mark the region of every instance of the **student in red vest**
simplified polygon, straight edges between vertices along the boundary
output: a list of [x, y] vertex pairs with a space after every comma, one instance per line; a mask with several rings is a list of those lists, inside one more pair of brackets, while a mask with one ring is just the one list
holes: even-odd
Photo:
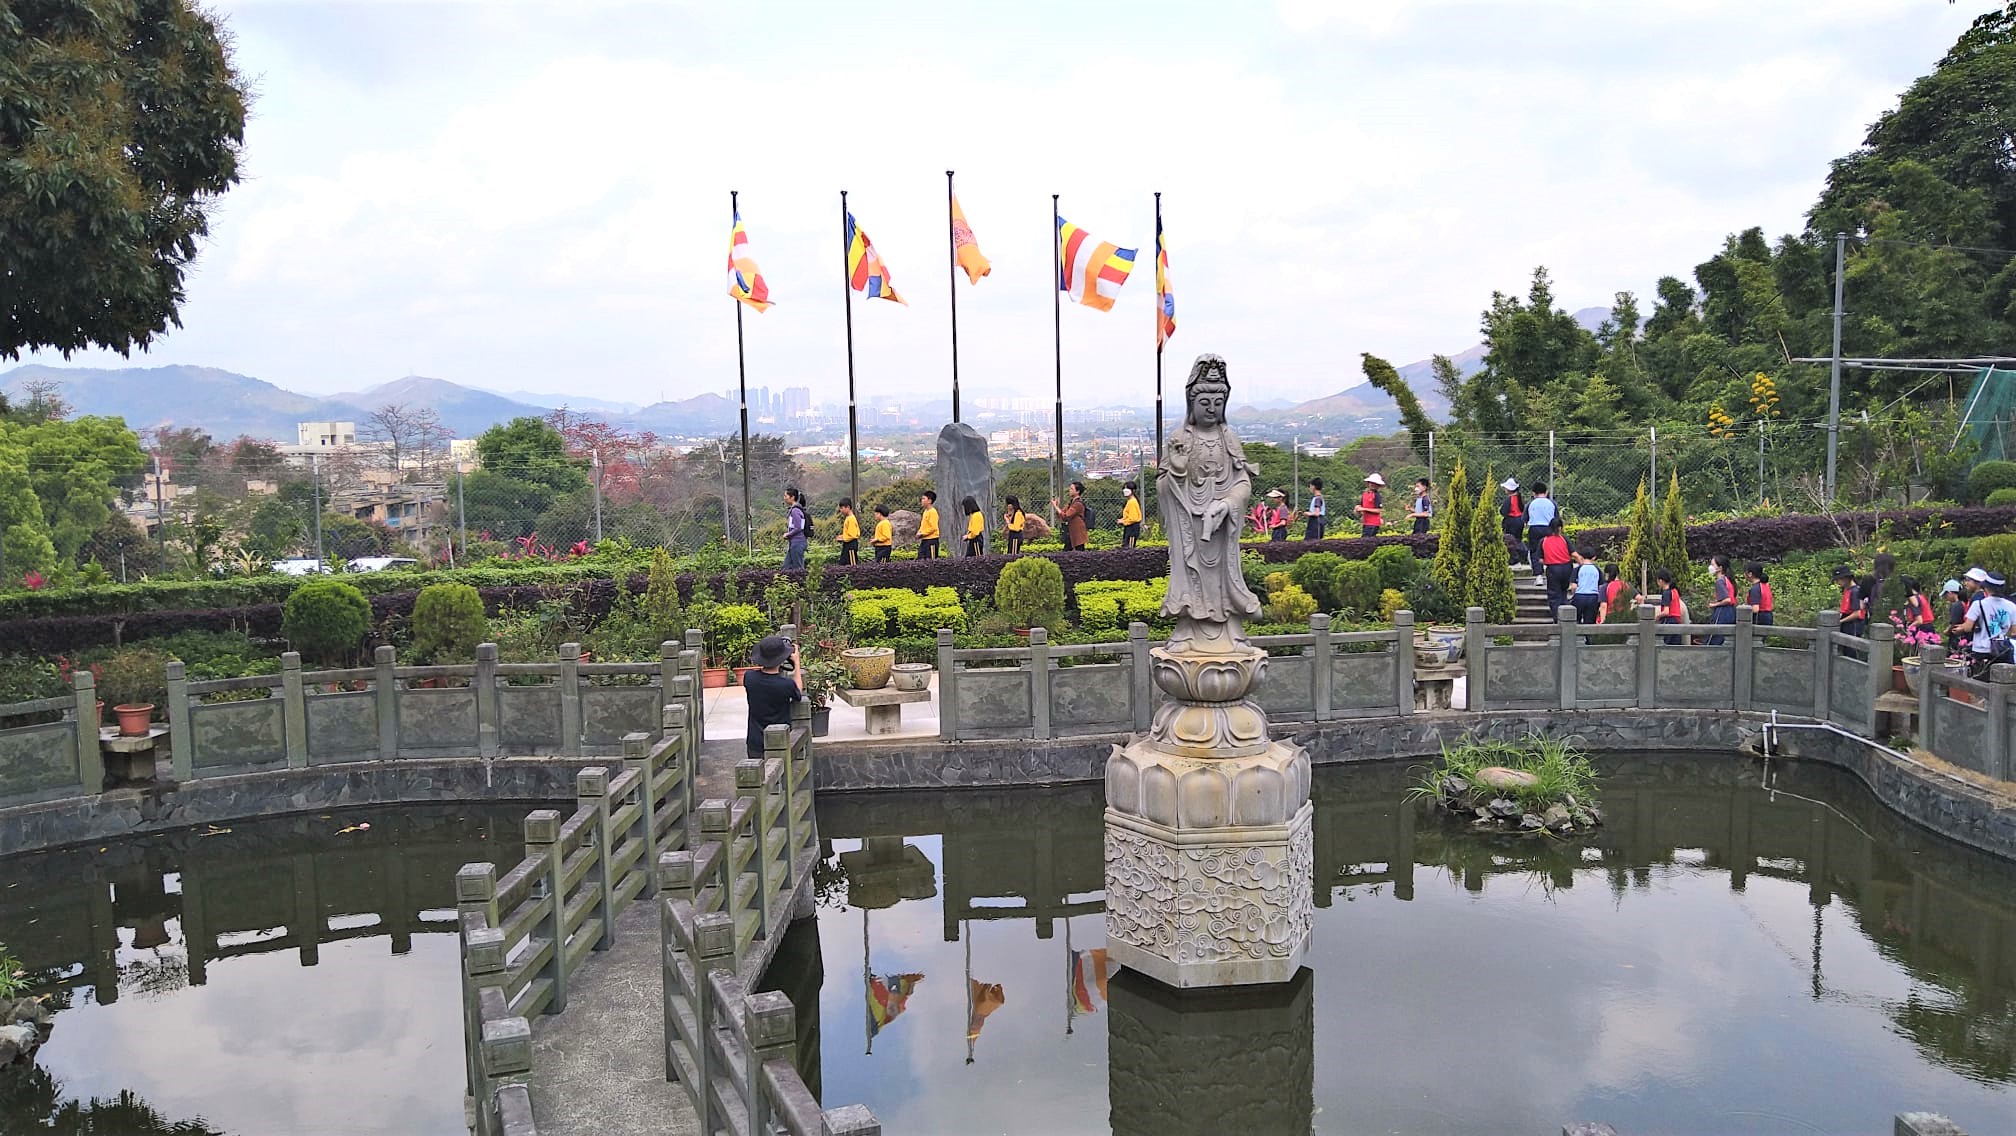
[[[1675, 625], [1685, 622], [1686, 607], [1674, 582], [1674, 573], [1668, 569], [1660, 569], [1654, 576], [1655, 589], [1651, 597], [1640, 595], [1636, 602], [1640, 607], [1649, 603], [1656, 607], [1655, 621], [1660, 624]], [[1680, 645], [1683, 639], [1677, 635], [1662, 636], [1662, 641], [1668, 645]]]
[[1936, 635], [1935, 618], [1932, 602], [1914, 576], [1907, 575], [1900, 578], [1900, 582], [1907, 594], [1903, 612], [1900, 621], [1906, 630], [1923, 635]]
[[1753, 621], [1756, 625], [1767, 626], [1775, 624], [1774, 597], [1767, 572], [1760, 562], [1753, 561], [1746, 564], [1746, 575], [1750, 582], [1746, 601], [1753, 609]]
[[1267, 496], [1270, 502], [1267, 509], [1266, 520], [1270, 542], [1285, 542], [1288, 538], [1288, 529], [1291, 517], [1285, 504], [1286, 496], [1279, 488], [1269, 490]]
[[1550, 614], [1558, 619], [1558, 609], [1567, 599], [1572, 568], [1572, 556], [1560, 523], [1557, 521], [1548, 526], [1539, 543]]
[[1383, 476], [1375, 472], [1367, 475], [1363, 480], [1365, 485], [1359, 504], [1353, 507], [1361, 522], [1361, 537], [1372, 537], [1377, 535], [1383, 523], [1381, 492], [1385, 485]]
[[1526, 505], [1517, 479], [1508, 477], [1499, 486], [1507, 495], [1501, 507], [1501, 524], [1503, 533], [1525, 557], [1527, 571], [1534, 568], [1530, 553], [1525, 544], [1526, 514]]
[[1626, 590], [1626, 583], [1622, 577], [1619, 565], [1614, 561], [1605, 566], [1603, 571], [1602, 602], [1599, 622], [1607, 623], [1615, 619], [1621, 619], [1624, 612], [1624, 594]]
[[[1710, 623], [1718, 625], [1733, 625], [1736, 621], [1736, 611], [1737, 603], [1734, 583], [1730, 576], [1731, 563], [1727, 555], [1717, 554], [1710, 559], [1711, 584]], [[1725, 635], [1717, 634], [1706, 637], [1706, 646], [1722, 646], [1726, 641]]]
[[1839, 565], [1832, 571], [1832, 579], [1841, 589], [1838, 611], [1840, 616], [1839, 630], [1844, 634], [1862, 636], [1866, 630], [1869, 609], [1868, 594], [1862, 583], [1856, 580], [1852, 571], [1847, 565]]

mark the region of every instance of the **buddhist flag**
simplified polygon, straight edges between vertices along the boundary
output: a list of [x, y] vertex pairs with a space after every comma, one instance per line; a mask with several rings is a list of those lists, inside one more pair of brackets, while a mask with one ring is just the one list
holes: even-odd
[[847, 263], [850, 287], [870, 299], [881, 298], [908, 305], [891, 285], [889, 271], [864, 231], [860, 228], [850, 212], [846, 217]]
[[1069, 294], [1073, 301], [1103, 311], [1111, 310], [1120, 288], [1130, 275], [1136, 256], [1136, 250], [1119, 248], [1109, 242], [1097, 241], [1086, 232], [1059, 217], [1057, 221], [1061, 274], [1058, 287]]
[[738, 209], [734, 214], [727, 268], [728, 295], [760, 312], [772, 306], [767, 286], [751, 253], [749, 240], [740, 218]]
[[971, 284], [991, 273], [991, 263], [978, 246], [977, 241], [955, 196], [951, 204], [951, 224], [955, 259], [958, 265], [967, 275]]
[[1108, 1000], [1107, 951], [1103, 948], [1084, 951], [1071, 951], [1069, 956], [1071, 1001], [1074, 1011], [1082, 1013], [1096, 1012], [1096, 1007], [1091, 994], [1095, 989], [1101, 1001]]
[[1159, 211], [1159, 202], [1156, 229], [1156, 257], [1157, 323], [1157, 346], [1159, 352], [1173, 334], [1176, 326], [1173, 293], [1169, 280], [1169, 261]]
[[867, 996], [868, 1031], [871, 1039], [907, 1009], [907, 999], [924, 976], [921, 972], [888, 976], [871, 976], [868, 981]]
[[969, 978], [969, 1018], [967, 1032], [969, 1047], [968, 1061], [972, 1060], [972, 1046], [979, 1036], [988, 1016], [1005, 1004], [1005, 993], [1002, 985], [985, 983]]

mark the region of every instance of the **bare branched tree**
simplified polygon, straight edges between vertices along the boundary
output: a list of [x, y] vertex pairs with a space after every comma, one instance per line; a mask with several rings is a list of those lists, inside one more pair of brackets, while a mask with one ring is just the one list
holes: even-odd
[[409, 406], [405, 404], [384, 404], [369, 413], [360, 431], [364, 440], [381, 445], [378, 464], [396, 474], [409, 465], [417, 465], [424, 477], [441, 461], [450, 434], [440, 423], [437, 412], [431, 408]]

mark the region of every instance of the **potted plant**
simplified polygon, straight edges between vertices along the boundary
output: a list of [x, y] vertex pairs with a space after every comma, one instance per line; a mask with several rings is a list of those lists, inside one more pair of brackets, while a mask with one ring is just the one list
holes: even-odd
[[840, 654], [849, 676], [851, 689], [868, 690], [880, 689], [888, 682], [895, 655], [894, 648], [883, 646], [868, 646], [844, 649]]
[[165, 666], [170, 659], [165, 653], [149, 648], [129, 648], [116, 653], [102, 664], [100, 670], [100, 688], [106, 700], [111, 702], [122, 736], [145, 736], [148, 732], [155, 708], [166, 699]]
[[1896, 629], [1895, 642], [1902, 655], [1893, 667], [1893, 687], [1914, 695], [1918, 693], [1922, 665], [1920, 650], [1941, 643], [1941, 637], [1936, 631], [1915, 629], [1906, 623], [1898, 613], [1894, 611], [1889, 616]]
[[805, 660], [804, 691], [811, 708], [811, 733], [814, 738], [827, 736], [830, 720], [830, 703], [843, 682], [849, 678], [848, 666], [836, 658], [822, 651]]
[[[73, 687], [76, 664], [66, 655], [59, 655], [56, 660], [58, 674], [65, 687]], [[84, 668], [93, 676], [94, 684], [102, 696], [103, 680], [103, 664], [93, 663]], [[103, 726], [105, 703], [101, 696], [96, 702], [96, 716], [92, 724], [94, 729]]]
[[1406, 606], [1416, 617], [1416, 650], [1424, 662], [1434, 665], [1450, 665], [1461, 659], [1463, 654], [1464, 635], [1462, 603], [1428, 573], [1422, 573], [1405, 591]]

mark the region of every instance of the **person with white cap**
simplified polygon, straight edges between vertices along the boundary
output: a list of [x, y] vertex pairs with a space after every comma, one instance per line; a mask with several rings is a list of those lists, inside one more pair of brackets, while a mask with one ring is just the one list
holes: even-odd
[[1354, 507], [1354, 511], [1359, 517], [1362, 526], [1361, 535], [1365, 537], [1376, 537], [1383, 522], [1381, 491], [1385, 485], [1384, 477], [1375, 471], [1367, 475], [1363, 480], [1365, 487], [1359, 503]]
[[1969, 637], [1969, 675], [1984, 679], [1994, 663], [2012, 661], [2009, 637], [2012, 625], [2016, 625], [2016, 604], [2001, 594], [2008, 584], [2004, 578], [1976, 565], [1964, 575], [1977, 589], [1966, 610], [1964, 620], [1953, 629]]
[[1286, 542], [1291, 518], [1285, 503], [1286, 495], [1280, 488], [1273, 488], [1266, 494], [1269, 502], [1266, 508], [1266, 521], [1270, 542]]
[[1516, 477], [1507, 477], [1499, 486], [1507, 495], [1501, 507], [1501, 525], [1504, 535], [1527, 557], [1526, 568], [1533, 569], [1536, 563], [1526, 545], [1525, 537], [1527, 522], [1525, 502], [1520, 491], [1520, 485]]
[[1950, 578], [1941, 587], [1941, 597], [1946, 605], [1946, 621], [1945, 644], [1948, 655], [1957, 655], [1959, 651], [1958, 636], [1953, 629], [1965, 619], [1967, 603], [1962, 594], [1963, 588], [1958, 578]]

